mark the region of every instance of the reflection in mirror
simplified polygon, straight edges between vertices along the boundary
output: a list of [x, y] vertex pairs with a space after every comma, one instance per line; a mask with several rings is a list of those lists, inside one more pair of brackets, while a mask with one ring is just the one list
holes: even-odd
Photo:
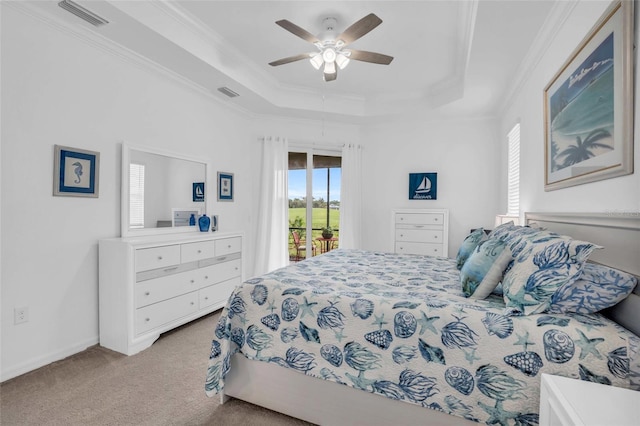
[[145, 148], [123, 145], [123, 154], [122, 235], [170, 232], [188, 232], [195, 231], [198, 217], [206, 212], [203, 188], [206, 188], [206, 163], [178, 155]]

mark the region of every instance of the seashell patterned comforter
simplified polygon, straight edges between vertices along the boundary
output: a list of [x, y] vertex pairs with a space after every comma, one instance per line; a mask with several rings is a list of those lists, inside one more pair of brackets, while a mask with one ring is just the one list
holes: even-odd
[[339, 249], [246, 281], [232, 293], [215, 330], [205, 387], [208, 396], [222, 391], [232, 355], [239, 352], [249, 359], [272, 363], [309, 375], [487, 424], [516, 425], [537, 424], [541, 373], [547, 373], [630, 388], [630, 359], [637, 355], [640, 338], [600, 315], [548, 314], [513, 317], [504, 316], [505, 305], [501, 295], [492, 295], [480, 302], [464, 298], [455, 259]]

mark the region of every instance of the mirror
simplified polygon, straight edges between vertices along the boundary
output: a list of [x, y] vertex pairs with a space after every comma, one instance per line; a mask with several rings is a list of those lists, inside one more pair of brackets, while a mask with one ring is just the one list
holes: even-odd
[[[122, 144], [122, 236], [143, 235], [162, 233], [191, 232], [199, 231], [197, 224], [198, 217], [206, 212], [205, 191], [207, 187], [207, 163], [200, 159], [195, 159], [155, 149], [132, 146]], [[190, 225], [191, 214], [194, 218], [196, 226]]]

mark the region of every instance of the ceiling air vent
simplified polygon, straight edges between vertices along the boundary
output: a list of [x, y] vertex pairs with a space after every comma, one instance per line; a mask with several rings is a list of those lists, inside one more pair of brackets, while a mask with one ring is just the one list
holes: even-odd
[[221, 87], [217, 89], [217, 90], [229, 97], [231, 97], [231, 98], [239, 96], [240, 95], [227, 87]]
[[62, 0], [57, 4], [62, 8], [84, 20], [97, 27], [104, 25], [108, 23], [108, 21], [83, 7], [76, 3], [70, 0]]

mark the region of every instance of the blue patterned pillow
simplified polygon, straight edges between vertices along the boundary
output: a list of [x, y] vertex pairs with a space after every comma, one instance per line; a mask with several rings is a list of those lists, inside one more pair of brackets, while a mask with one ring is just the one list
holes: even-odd
[[504, 272], [512, 258], [511, 253], [505, 242], [495, 239], [489, 239], [479, 244], [464, 264], [460, 273], [462, 288], [465, 297], [469, 297], [475, 299], [484, 299], [497, 287], [503, 276]]
[[503, 280], [504, 298], [507, 308], [507, 313], [511, 315], [527, 315], [545, 312], [549, 308], [553, 294], [561, 287], [566, 284], [573, 283], [581, 273], [584, 263], [593, 250], [599, 247], [591, 243], [577, 240], [571, 238], [546, 231], [540, 231], [514, 238], [507, 243], [513, 257], [513, 262], [511, 266], [506, 272]]
[[498, 239], [509, 233], [511, 231], [518, 228], [518, 226], [514, 224], [513, 220], [508, 222], [504, 223], [494, 228], [489, 235], [490, 240], [491, 239]]
[[613, 306], [625, 298], [633, 291], [637, 284], [636, 277], [627, 273], [601, 265], [586, 263], [579, 277], [575, 282], [563, 285], [552, 296], [549, 311], [553, 313], [574, 312], [582, 314], [594, 313]]
[[458, 251], [456, 259], [457, 263], [456, 264], [457, 269], [460, 270], [466, 261], [478, 245], [487, 238], [483, 228], [478, 228], [469, 234], [464, 240], [461, 246]]

